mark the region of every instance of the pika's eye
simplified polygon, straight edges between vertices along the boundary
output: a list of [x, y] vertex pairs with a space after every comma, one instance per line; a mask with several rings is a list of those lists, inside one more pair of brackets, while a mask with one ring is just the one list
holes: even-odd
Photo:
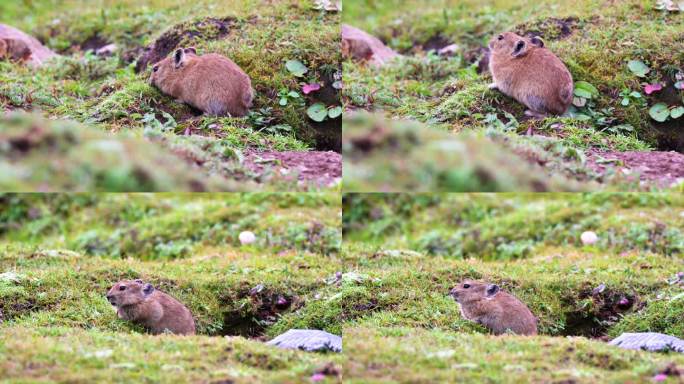
[[126, 288], [126, 286], [120, 286], [119, 289], [120, 291], [124, 291]]
[[467, 283], [465, 283], [464, 285], [463, 283], [463, 288], [466, 289], [470, 288], [471, 285]]
[[500, 40], [500, 41], [504, 39], [504, 37], [501, 33], [499, 36], [498, 34], [498, 40]]
[[154, 66], [153, 68], [153, 72], [157, 72], [159, 68], [159, 66]]

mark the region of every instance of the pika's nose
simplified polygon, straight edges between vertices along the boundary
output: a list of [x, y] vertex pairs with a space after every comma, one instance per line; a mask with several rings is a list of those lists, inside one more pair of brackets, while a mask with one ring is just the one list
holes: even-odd
[[457, 297], [458, 295], [458, 291], [457, 293], [456, 287], [455, 287], [450, 290], [450, 295], [454, 297]]
[[114, 304], [114, 296], [110, 295], [107, 295], [106, 297], [108, 301], [112, 304]]

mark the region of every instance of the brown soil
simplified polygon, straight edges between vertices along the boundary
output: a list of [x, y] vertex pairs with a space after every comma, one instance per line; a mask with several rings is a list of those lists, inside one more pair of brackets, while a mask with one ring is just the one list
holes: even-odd
[[[146, 69], [149, 64], [153, 64], [163, 59], [183, 42], [188, 44], [198, 37], [204, 40], [218, 39], [227, 35], [230, 31], [231, 26], [235, 23], [235, 19], [229, 17], [224, 19], [211, 18], [207, 18], [190, 25], [180, 25], [170, 29], [149, 46], [145, 48], [143, 53], [138, 60], [135, 70], [138, 73]], [[206, 34], [199, 31], [207, 31]]]
[[577, 29], [579, 20], [575, 17], [562, 18], [564, 19], [555, 18], [551, 18], [535, 21], [537, 22], [528, 23], [517, 26], [514, 31], [521, 35], [531, 37], [541, 37], [547, 40], [557, 40], [567, 38]]
[[331, 184], [342, 177], [342, 158], [340, 154], [332, 151], [323, 152], [317, 151], [301, 152], [287, 151], [289, 152], [266, 151], [262, 152], [251, 150], [245, 153], [245, 166], [253, 172], [260, 173], [264, 171], [268, 168], [273, 168], [282, 174], [281, 170], [287, 170], [288, 174], [298, 174], [298, 180], [304, 182], [311, 182], [320, 186], [326, 186]]
[[678, 179], [684, 179], [684, 154], [673, 152], [623, 152], [591, 150], [587, 152], [587, 166], [594, 171], [600, 174], [604, 174], [607, 169], [611, 168], [619, 170], [626, 169], [634, 173], [639, 173], [640, 181], [660, 187], [667, 187], [678, 181]]

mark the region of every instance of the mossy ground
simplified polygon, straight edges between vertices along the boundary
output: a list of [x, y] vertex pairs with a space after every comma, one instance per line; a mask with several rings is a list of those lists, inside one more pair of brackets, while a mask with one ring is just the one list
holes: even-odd
[[[684, 32], [681, 14], [656, 10], [654, 1], [633, 0], [616, 2], [590, 0], [573, 2], [506, 0], [488, 2], [472, 1], [376, 1], [356, 0], [346, 2], [343, 21], [377, 36], [405, 56], [379, 69], [349, 61], [343, 62], [345, 87], [343, 94], [347, 109], [373, 110], [394, 119], [401, 118], [420, 121], [436, 129], [455, 132], [470, 131], [499, 131], [511, 146], [533, 152], [547, 152], [537, 139], [524, 134], [529, 131], [582, 153], [589, 148], [618, 151], [683, 150], [675, 145], [682, 123], [655, 124], [648, 114], [649, 106], [661, 100], [662, 94], [644, 95], [643, 86], [647, 82], [670, 83], [673, 72], [684, 69], [684, 46], [680, 37]], [[600, 93], [589, 102], [590, 106], [573, 110], [570, 116], [531, 120], [523, 116], [524, 108], [513, 100], [486, 87], [492, 80], [485, 66], [478, 75], [478, 64], [491, 37], [506, 30], [539, 34], [545, 39], [546, 45], [566, 63], [576, 82], [585, 81], [594, 85]], [[638, 78], [627, 67], [628, 60], [644, 60], [652, 70], [646, 79]], [[623, 91], [639, 91], [647, 103], [633, 101], [627, 106], [621, 105]], [[577, 166], [572, 160], [564, 167], [551, 167], [550, 172], [574, 177]], [[433, 50], [452, 43], [459, 45], [453, 57], [440, 57]], [[670, 104], [684, 100], [680, 91]], [[618, 186], [622, 189], [633, 189], [635, 184]]]
[[[0, 22], [9, 24], [37, 37], [50, 48], [63, 55], [37, 70], [20, 65], [0, 62], [0, 105], [2, 109], [39, 111], [48, 117], [76, 120], [109, 132], [130, 132], [136, 136], [163, 137], [174, 152], [194, 152], [211, 159], [219, 167], [205, 167], [204, 173], [230, 179], [233, 175], [220, 168], [239, 168], [234, 159], [211, 150], [215, 146], [229, 147], [231, 151], [240, 153], [246, 149], [306, 151], [321, 145], [329, 145], [340, 136], [325, 131], [335, 125], [332, 121], [324, 127], [316, 126], [306, 115], [306, 108], [319, 100], [329, 107], [340, 103], [335, 94], [320, 100], [323, 91], [305, 96], [300, 89], [304, 83], [324, 83], [329, 86], [340, 75], [339, 30], [339, 13], [317, 10], [312, 0], [292, 0], [277, 2], [248, 0], [214, 1], [43, 1], [3, 2], [0, 6]], [[257, 95], [251, 114], [244, 118], [221, 118], [205, 116], [187, 106], [176, 102], [148, 84], [150, 68], [135, 74], [135, 61], [158, 37], [171, 35], [177, 38], [173, 42], [183, 46], [195, 46], [200, 54], [212, 52], [223, 54], [235, 61], [250, 76]], [[303, 77], [296, 77], [285, 68], [287, 60], [300, 60], [309, 70]], [[98, 57], [88, 50], [113, 42], [119, 48], [112, 57]], [[293, 91], [300, 95], [282, 106], [279, 94]], [[284, 184], [280, 188], [294, 188]]]
[[[0, 377], [21, 380], [44, 378], [57, 381], [97, 381], [115, 373], [118, 383], [138, 380], [190, 382], [232, 379], [236, 382], [304, 382], [326, 363], [340, 363], [339, 355], [281, 351], [262, 342], [292, 328], [322, 329], [341, 335], [341, 288], [337, 280], [341, 242], [339, 198], [333, 194], [127, 195], [5, 195], [0, 196], [0, 307], [2, 335]], [[103, 295], [117, 280], [142, 278], [188, 305], [196, 320], [198, 337], [147, 336], [141, 328], [118, 319]], [[236, 236], [243, 230], [252, 230], [258, 239], [254, 244], [241, 246]]]
[[[625, 351], [605, 344], [605, 340], [626, 332], [654, 331], [684, 337], [682, 325], [682, 286], [676, 275], [683, 270], [684, 238], [684, 200], [677, 194], [605, 194], [491, 194], [345, 195], [343, 260], [346, 272], [361, 275], [347, 292], [344, 329], [346, 353], [351, 357], [345, 365], [345, 376], [353, 382], [434, 382], [460, 379], [465, 382], [552, 382], [569, 379], [578, 382], [645, 382], [672, 363], [684, 364], [682, 355]], [[448, 293], [455, 284], [467, 278], [495, 282], [524, 301], [538, 319], [540, 337], [533, 338], [489, 335], [486, 329], [461, 317], [458, 306]], [[582, 231], [595, 231], [600, 239], [595, 245], [583, 245], [579, 239]]]

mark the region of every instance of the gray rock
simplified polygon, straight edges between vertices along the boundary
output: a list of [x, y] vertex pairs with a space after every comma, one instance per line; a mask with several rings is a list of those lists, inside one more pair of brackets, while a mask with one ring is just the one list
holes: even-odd
[[0, 24], [0, 38], [5, 39], [13, 39], [23, 41], [32, 53], [29, 59], [29, 63], [34, 66], [39, 66], [52, 57], [57, 56], [55, 52], [44, 46], [35, 38], [15, 28], [5, 24]]
[[309, 330], [291, 329], [266, 343], [284, 349], [296, 349], [311, 352], [322, 352], [327, 351], [338, 352], [342, 352], [342, 337], [319, 330]]
[[342, 49], [343, 56], [351, 58], [358, 61], [368, 61], [376, 66], [382, 66], [394, 58], [400, 55], [388, 47], [379, 39], [359, 29], [343, 23], [341, 27]]
[[645, 350], [654, 352], [659, 351], [674, 351], [684, 353], [684, 341], [676, 337], [659, 333], [649, 332], [643, 333], [624, 333], [618, 337], [609, 342], [609, 344], [625, 349], [640, 350]]

